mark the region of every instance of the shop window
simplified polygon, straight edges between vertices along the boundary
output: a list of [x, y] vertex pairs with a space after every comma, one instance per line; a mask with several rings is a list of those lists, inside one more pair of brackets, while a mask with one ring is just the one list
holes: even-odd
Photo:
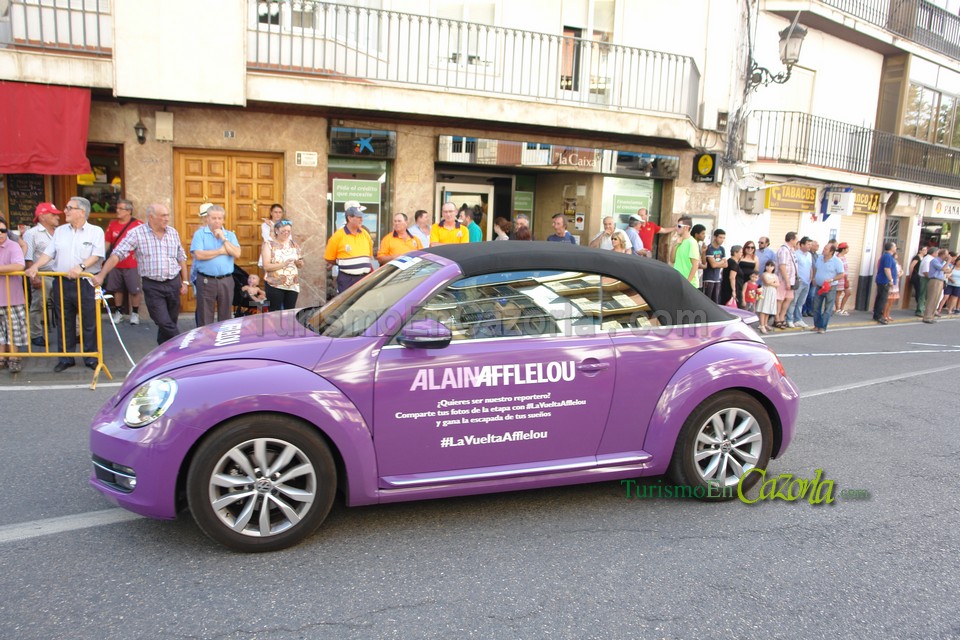
[[90, 174], [76, 176], [76, 195], [89, 199], [92, 208], [90, 220], [100, 226], [106, 227], [115, 215], [117, 201], [123, 197], [123, 145], [101, 144], [90, 143], [87, 148], [87, 154], [92, 170]]
[[328, 160], [328, 202], [330, 206], [330, 217], [328, 221], [327, 238], [345, 224], [344, 203], [350, 200], [358, 201], [365, 208], [363, 224], [374, 241], [374, 253], [378, 247], [382, 233], [389, 232], [392, 228], [392, 212], [389, 206], [392, 177], [392, 169], [390, 161], [355, 158], [344, 158], [330, 156]]

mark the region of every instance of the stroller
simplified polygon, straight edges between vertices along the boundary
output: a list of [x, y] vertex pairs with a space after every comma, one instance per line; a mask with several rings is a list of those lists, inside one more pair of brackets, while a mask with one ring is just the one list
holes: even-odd
[[257, 301], [252, 299], [242, 288], [247, 285], [249, 274], [242, 268], [235, 264], [232, 276], [234, 281], [233, 312], [234, 317], [240, 317], [259, 314], [269, 311], [269, 303], [267, 300]]

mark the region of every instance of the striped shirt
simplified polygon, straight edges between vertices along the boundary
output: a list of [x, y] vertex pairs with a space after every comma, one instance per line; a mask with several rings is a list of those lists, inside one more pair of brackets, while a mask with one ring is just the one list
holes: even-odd
[[180, 264], [186, 261], [186, 255], [177, 230], [169, 226], [165, 228], [164, 236], [160, 237], [145, 223], [127, 231], [112, 253], [121, 261], [133, 251], [136, 255], [141, 277], [157, 281], [167, 281], [180, 275]]

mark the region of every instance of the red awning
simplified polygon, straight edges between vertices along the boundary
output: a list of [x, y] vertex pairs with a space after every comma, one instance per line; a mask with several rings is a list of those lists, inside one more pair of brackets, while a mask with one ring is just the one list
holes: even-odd
[[90, 89], [0, 81], [0, 174], [30, 173], [52, 175], [72, 175], [89, 173], [91, 169], [86, 153], [91, 96]]

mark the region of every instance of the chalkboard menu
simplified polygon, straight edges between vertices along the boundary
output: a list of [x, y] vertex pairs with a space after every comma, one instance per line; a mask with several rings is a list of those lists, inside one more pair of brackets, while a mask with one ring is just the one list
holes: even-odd
[[36, 174], [7, 174], [7, 185], [10, 225], [15, 227], [21, 224], [32, 226], [35, 208], [41, 202], [45, 201], [44, 176]]

